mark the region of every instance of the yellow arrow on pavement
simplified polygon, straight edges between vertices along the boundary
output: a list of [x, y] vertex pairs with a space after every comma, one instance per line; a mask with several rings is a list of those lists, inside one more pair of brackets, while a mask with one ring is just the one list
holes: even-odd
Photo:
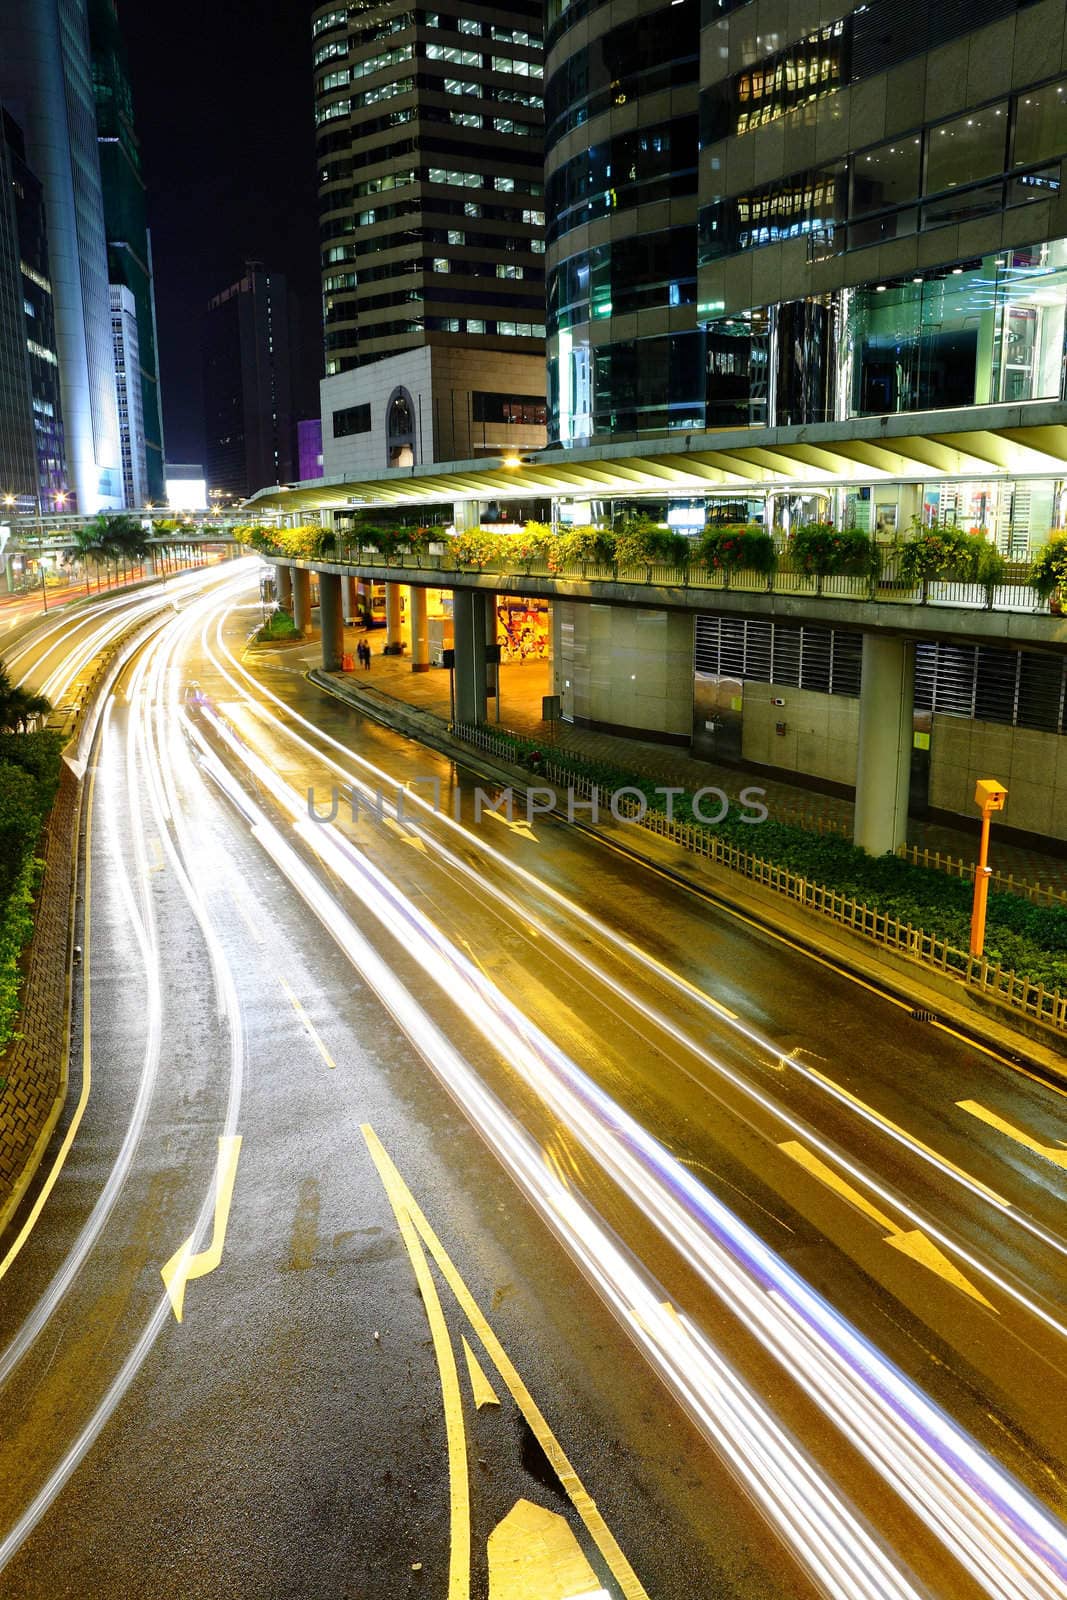
[[384, 824], [399, 836], [402, 842], [406, 843], [425, 853], [426, 845], [422, 838], [411, 832], [400, 823], [391, 817], [383, 817]]
[[185, 1291], [188, 1280], [206, 1275], [217, 1268], [221, 1261], [242, 1138], [236, 1135], [220, 1137], [216, 1177], [215, 1215], [211, 1246], [205, 1251], [194, 1254], [195, 1234], [190, 1236], [160, 1270], [177, 1320], [182, 1322]]
[[488, 1537], [489, 1600], [590, 1600], [606, 1595], [564, 1516], [521, 1498]]
[[956, 1105], [1014, 1141], [1054, 1164], [1067, 1169], [1067, 1147], [1063, 1147], [1063, 1141], [1058, 1141], [1056, 1145], [1048, 1145], [1002, 1118], [975, 1101], [961, 1100]]
[[497, 811], [488, 808], [483, 811], [482, 815], [487, 818], [491, 818], [524, 837], [536, 842], [536, 836], [529, 822], [511, 819]]
[[465, 1337], [461, 1336], [461, 1340], [474, 1399], [476, 1410], [480, 1410], [485, 1405], [500, 1406], [500, 1400]]
[[778, 1146], [782, 1151], [885, 1231], [884, 1242], [933, 1272], [992, 1311], [997, 1309], [959, 1270], [945, 1254], [920, 1229], [902, 1230], [870, 1201], [812, 1152], [797, 1141], [785, 1141]]

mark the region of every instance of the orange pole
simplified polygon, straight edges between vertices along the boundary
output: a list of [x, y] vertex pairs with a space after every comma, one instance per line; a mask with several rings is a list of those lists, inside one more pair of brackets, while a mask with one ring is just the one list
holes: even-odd
[[992, 872], [987, 863], [988, 854], [991, 814], [988, 808], [983, 807], [979, 858], [975, 872], [974, 890], [970, 942], [970, 954], [978, 958], [983, 952], [989, 881]]

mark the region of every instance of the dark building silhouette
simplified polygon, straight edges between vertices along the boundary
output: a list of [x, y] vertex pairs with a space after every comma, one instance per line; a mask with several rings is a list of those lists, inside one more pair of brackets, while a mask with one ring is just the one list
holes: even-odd
[[248, 263], [244, 276], [210, 300], [203, 331], [206, 468], [209, 488], [244, 497], [264, 486], [287, 482], [293, 477], [295, 424], [293, 415], [290, 343], [291, 306], [286, 277], [255, 263]]

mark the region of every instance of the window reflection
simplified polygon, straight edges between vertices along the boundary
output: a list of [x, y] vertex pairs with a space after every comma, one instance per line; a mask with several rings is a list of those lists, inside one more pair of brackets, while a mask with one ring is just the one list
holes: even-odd
[[926, 191], [933, 193], [1001, 174], [1006, 169], [1007, 101], [941, 124], [929, 131], [928, 140]]
[[1067, 148], [1067, 79], [1019, 96], [1016, 105], [1014, 139], [1013, 165], [1019, 167], [1060, 157]]
[[1009, 251], [912, 281], [867, 286], [852, 293], [848, 302], [847, 335], [852, 367], [851, 413], [873, 414], [1058, 398], [1061, 392], [1067, 294], [1067, 240], [1021, 250]]
[[919, 193], [921, 140], [918, 136], [911, 136], [859, 154], [854, 158], [853, 170], [851, 216], [860, 216], [914, 200]]

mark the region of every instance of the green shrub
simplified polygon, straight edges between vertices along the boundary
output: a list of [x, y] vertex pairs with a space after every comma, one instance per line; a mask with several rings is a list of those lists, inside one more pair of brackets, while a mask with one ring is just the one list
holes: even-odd
[[936, 579], [960, 582], [977, 582], [989, 587], [1000, 581], [1006, 568], [1005, 560], [988, 539], [983, 529], [977, 527], [965, 530], [951, 524], [938, 528], [913, 527], [912, 536], [896, 545], [900, 574], [905, 583], [917, 584]]
[[22, 952], [33, 931], [33, 909], [34, 896], [43, 865], [30, 853], [23, 862], [11, 885], [0, 911], [0, 1051], [11, 1039], [19, 1008], [20, 962]]
[[268, 642], [289, 639], [300, 635], [291, 616], [285, 609], [277, 608], [257, 631], [254, 637], [257, 642]]
[[774, 570], [777, 554], [772, 536], [761, 527], [754, 525], [708, 526], [702, 534], [699, 545], [701, 557], [709, 570], [748, 570], [768, 575]]
[[[973, 889], [971, 882], [911, 864], [896, 856], [872, 857], [839, 836], [817, 835], [795, 825], [769, 819], [757, 826], [740, 820], [743, 808], [733, 807], [721, 824], [705, 824], [693, 815], [690, 795], [674, 796], [673, 819], [703, 827], [744, 850], [920, 929], [964, 953], [968, 950]], [[1067, 908], [1038, 906], [1012, 894], [994, 892], [989, 895], [985, 955], [991, 966], [999, 964], [1049, 988], [1067, 992]], [[664, 797], [656, 792], [657, 780], [620, 769], [609, 763], [590, 761], [565, 750], [548, 749], [530, 740], [509, 736], [507, 741], [516, 764], [528, 766], [535, 751], [567, 773], [597, 784], [605, 798], [611, 791], [629, 786], [645, 795], [650, 811], [666, 812]]]
[[831, 523], [798, 524], [790, 538], [787, 550], [802, 571], [822, 576], [843, 574], [867, 575], [877, 571], [879, 558], [876, 544], [869, 534], [855, 528], [835, 529]]
[[1067, 590], [1067, 533], [1061, 532], [1050, 535], [1048, 543], [1038, 550], [1031, 568], [1029, 582], [1041, 598], [1046, 600], [1059, 591]]

